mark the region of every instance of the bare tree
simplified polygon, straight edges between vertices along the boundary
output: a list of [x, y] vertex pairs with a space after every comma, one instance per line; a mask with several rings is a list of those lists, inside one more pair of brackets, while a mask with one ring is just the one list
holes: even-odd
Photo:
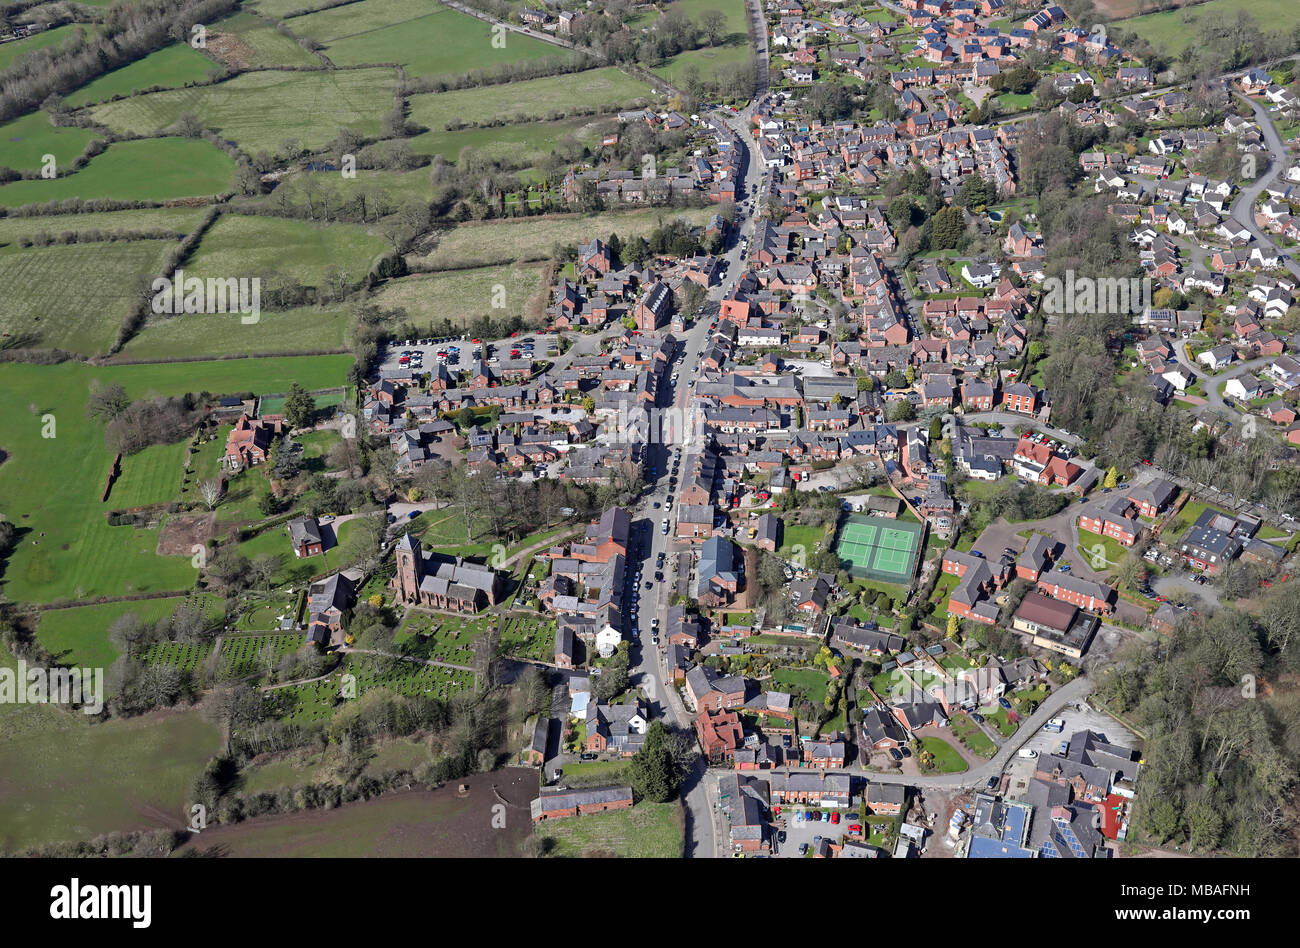
[[205, 504], [209, 510], [215, 509], [219, 504], [223, 491], [223, 484], [220, 478], [214, 478], [205, 480], [200, 483], [200, 493]]

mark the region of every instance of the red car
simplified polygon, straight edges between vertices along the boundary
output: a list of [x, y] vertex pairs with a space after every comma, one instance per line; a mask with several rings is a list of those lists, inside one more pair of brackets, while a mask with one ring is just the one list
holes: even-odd
[[480, 345], [482, 340], [478, 339], [473, 339], [472, 338], [471, 343], [475, 345]]
[[831, 815], [831, 824], [838, 824], [840, 821], [840, 814], [837, 812], [833, 812]]
[[849, 831], [853, 833], [860, 833], [862, 829], [861, 824], [855, 823], [848, 826]]
[[781, 812], [781, 806], [773, 806], [773, 814], [779, 816]]

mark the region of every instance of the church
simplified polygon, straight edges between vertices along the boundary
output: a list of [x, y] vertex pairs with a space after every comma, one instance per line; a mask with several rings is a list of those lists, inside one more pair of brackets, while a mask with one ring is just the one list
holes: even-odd
[[466, 562], [459, 557], [450, 557], [423, 551], [420, 542], [407, 533], [399, 540], [396, 549], [396, 573], [390, 583], [399, 601], [439, 610], [461, 613], [476, 613], [497, 604], [503, 592], [503, 582], [500, 574], [488, 566]]

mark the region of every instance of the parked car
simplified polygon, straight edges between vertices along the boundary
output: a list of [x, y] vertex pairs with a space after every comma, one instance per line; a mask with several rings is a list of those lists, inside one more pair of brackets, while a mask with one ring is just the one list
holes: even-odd
[[1010, 702], [1004, 697], [999, 697], [998, 702], [1001, 707], [1006, 710], [1011, 710], [1012, 706]]
[[1026, 759], [1036, 759], [1038, 755], [1038, 752], [1029, 748], [1021, 748], [1018, 753], [1018, 757]]
[[897, 762], [901, 762], [903, 758], [901, 752], [896, 748], [891, 748], [889, 751], [890, 756]]

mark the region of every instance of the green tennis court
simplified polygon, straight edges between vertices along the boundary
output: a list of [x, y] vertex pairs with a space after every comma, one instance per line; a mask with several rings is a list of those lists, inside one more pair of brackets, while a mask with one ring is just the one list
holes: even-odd
[[878, 517], [848, 516], [841, 525], [836, 550], [841, 559], [849, 563], [848, 570], [851, 576], [904, 584], [909, 582], [915, 569], [922, 532], [922, 525], [879, 518]]

